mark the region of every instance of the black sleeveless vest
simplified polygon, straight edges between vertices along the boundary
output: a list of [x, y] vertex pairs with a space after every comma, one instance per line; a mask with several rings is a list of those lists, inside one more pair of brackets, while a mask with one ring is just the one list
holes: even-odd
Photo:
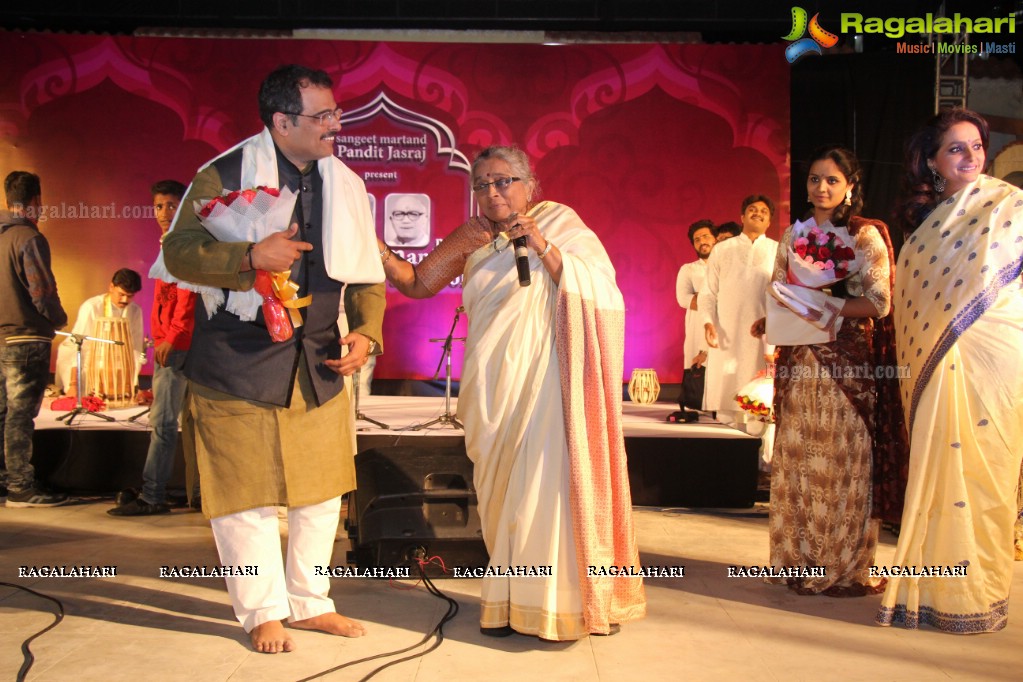
[[[299, 297], [312, 294], [311, 306], [301, 309], [304, 323], [288, 341], [276, 343], [270, 339], [261, 309], [254, 321], [244, 322], [221, 306], [210, 319], [202, 305], [196, 305], [195, 328], [185, 367], [186, 376], [199, 384], [242, 398], [283, 406], [289, 405], [299, 360], [306, 362], [316, 395], [316, 404], [322, 404], [339, 393], [343, 387], [342, 378], [323, 364], [324, 360], [340, 358], [340, 336], [337, 324], [342, 284], [328, 277], [324, 266], [322, 201], [323, 183], [316, 164], [304, 177], [277, 150], [277, 161], [281, 187], [287, 186], [300, 194], [291, 221], [300, 225], [295, 239], [312, 243], [314, 250], [303, 253], [292, 269], [292, 279], [300, 285]], [[229, 190], [240, 189], [241, 153], [240, 149], [214, 162], [224, 188]]]

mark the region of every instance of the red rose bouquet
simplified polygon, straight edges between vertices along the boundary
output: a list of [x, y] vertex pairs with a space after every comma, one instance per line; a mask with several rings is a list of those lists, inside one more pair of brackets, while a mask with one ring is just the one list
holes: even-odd
[[792, 244], [788, 248], [788, 265], [785, 282], [773, 281], [768, 289], [774, 301], [768, 301], [767, 308], [766, 341], [775, 345], [803, 345], [829, 343], [835, 340], [843, 320], [841, 313], [845, 303], [844, 299], [832, 296], [823, 289], [850, 276], [862, 266], [862, 260], [851, 246], [855, 242], [847, 229], [833, 226], [829, 221], [818, 227], [812, 218], [806, 222], [797, 221], [792, 228]]
[[[282, 190], [262, 186], [250, 189], [232, 191], [201, 204], [196, 202], [196, 213], [204, 227], [219, 241], [259, 242], [274, 233], [288, 228], [298, 195], [286, 187]], [[297, 298], [298, 286], [289, 280], [290, 272], [269, 273], [258, 270], [255, 291], [232, 292], [228, 299], [227, 310], [238, 315], [243, 320], [254, 320], [258, 309], [262, 307], [265, 322], [274, 342], [284, 341], [292, 337], [294, 327], [301, 326], [302, 321], [297, 309], [311, 304], [311, 296]]]
[[860, 267], [861, 261], [851, 247], [854, 242], [847, 229], [832, 226], [828, 221], [820, 227], [811, 219], [805, 223], [798, 221], [793, 225], [793, 243], [789, 250], [788, 282], [811, 288], [821, 288], [845, 279]]

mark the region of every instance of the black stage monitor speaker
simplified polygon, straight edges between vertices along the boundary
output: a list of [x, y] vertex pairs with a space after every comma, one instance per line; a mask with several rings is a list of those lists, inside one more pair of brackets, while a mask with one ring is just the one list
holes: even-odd
[[[352, 547], [348, 562], [362, 568], [410, 567], [410, 576], [417, 577], [416, 557], [440, 557], [447, 567], [486, 567], [488, 556], [483, 540], [473, 480], [473, 464], [466, 456], [464, 445], [442, 448], [424, 448], [409, 446], [381, 447], [360, 452], [355, 456], [357, 488], [349, 497], [346, 526]], [[431, 577], [448, 577], [436, 563], [430, 563], [426, 572]]]

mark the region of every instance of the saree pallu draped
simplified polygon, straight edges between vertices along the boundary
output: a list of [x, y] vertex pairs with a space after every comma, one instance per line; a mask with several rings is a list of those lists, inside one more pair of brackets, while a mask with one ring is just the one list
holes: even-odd
[[577, 639], [591, 633], [608, 633], [610, 625], [640, 618], [646, 611], [641, 578], [588, 577], [588, 567], [640, 566], [634, 534], [621, 419], [624, 307], [610, 260], [595, 234], [566, 206], [544, 201], [531, 211], [543, 236], [557, 246], [564, 260], [560, 286], [554, 283], [536, 254], [530, 253], [531, 287], [519, 286], [512, 249], [490, 242], [474, 251], [465, 263], [463, 299], [469, 318], [458, 414], [465, 425], [467, 453], [474, 463], [480, 518], [493, 569], [551, 567], [550, 577], [485, 577], [482, 586], [481, 624], [484, 628], [511, 625], [516, 631], [553, 640]]
[[911, 236], [900, 253], [895, 305], [899, 361], [910, 366], [910, 378], [903, 382], [903, 399], [911, 434], [911, 458], [905, 510], [893, 565], [911, 567], [965, 567], [965, 577], [891, 577], [876, 620], [880, 624], [902, 623], [913, 629], [923, 623], [954, 633], [992, 632], [1006, 627], [1013, 562], [1013, 527], [1023, 442], [1023, 296], [1020, 279], [1023, 262], [1023, 192], [1003, 181], [983, 176], [937, 207]]

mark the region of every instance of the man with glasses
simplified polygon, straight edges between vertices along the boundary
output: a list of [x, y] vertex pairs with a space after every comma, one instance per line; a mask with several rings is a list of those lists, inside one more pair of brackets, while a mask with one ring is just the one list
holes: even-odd
[[422, 248], [428, 245], [430, 233], [429, 197], [424, 194], [394, 194], [388, 196], [385, 200], [387, 220], [385, 227], [385, 243], [389, 246], [397, 248]]
[[[330, 565], [343, 494], [355, 488], [354, 453], [354, 418], [342, 376], [351, 375], [379, 350], [384, 304], [383, 274], [364, 182], [332, 154], [341, 116], [327, 73], [294, 65], [279, 67], [264, 80], [259, 93], [259, 111], [265, 130], [207, 164], [194, 179], [163, 246], [164, 261], [173, 277], [203, 286], [204, 306], [197, 305], [192, 345], [185, 364], [196, 425], [196, 445], [203, 490], [203, 513], [209, 515], [222, 566], [256, 570], [225, 579], [235, 612], [257, 652], [291, 652], [295, 644], [281, 622], [287, 618], [292, 627], [357, 638], [366, 632], [362, 625], [337, 613], [329, 595], [329, 574], [316, 568]], [[219, 242], [203, 229], [192, 207], [232, 190], [260, 186], [291, 188], [298, 196], [289, 226], [257, 242]], [[250, 311], [241, 293], [252, 289], [258, 271], [290, 271], [290, 279], [299, 285], [298, 296], [312, 295], [311, 305], [300, 310], [303, 323], [287, 341], [272, 341], [257, 303]], [[281, 556], [277, 506], [288, 507], [287, 572]], [[341, 338], [337, 323], [343, 285], [350, 332]], [[228, 289], [226, 301], [215, 295]]]

